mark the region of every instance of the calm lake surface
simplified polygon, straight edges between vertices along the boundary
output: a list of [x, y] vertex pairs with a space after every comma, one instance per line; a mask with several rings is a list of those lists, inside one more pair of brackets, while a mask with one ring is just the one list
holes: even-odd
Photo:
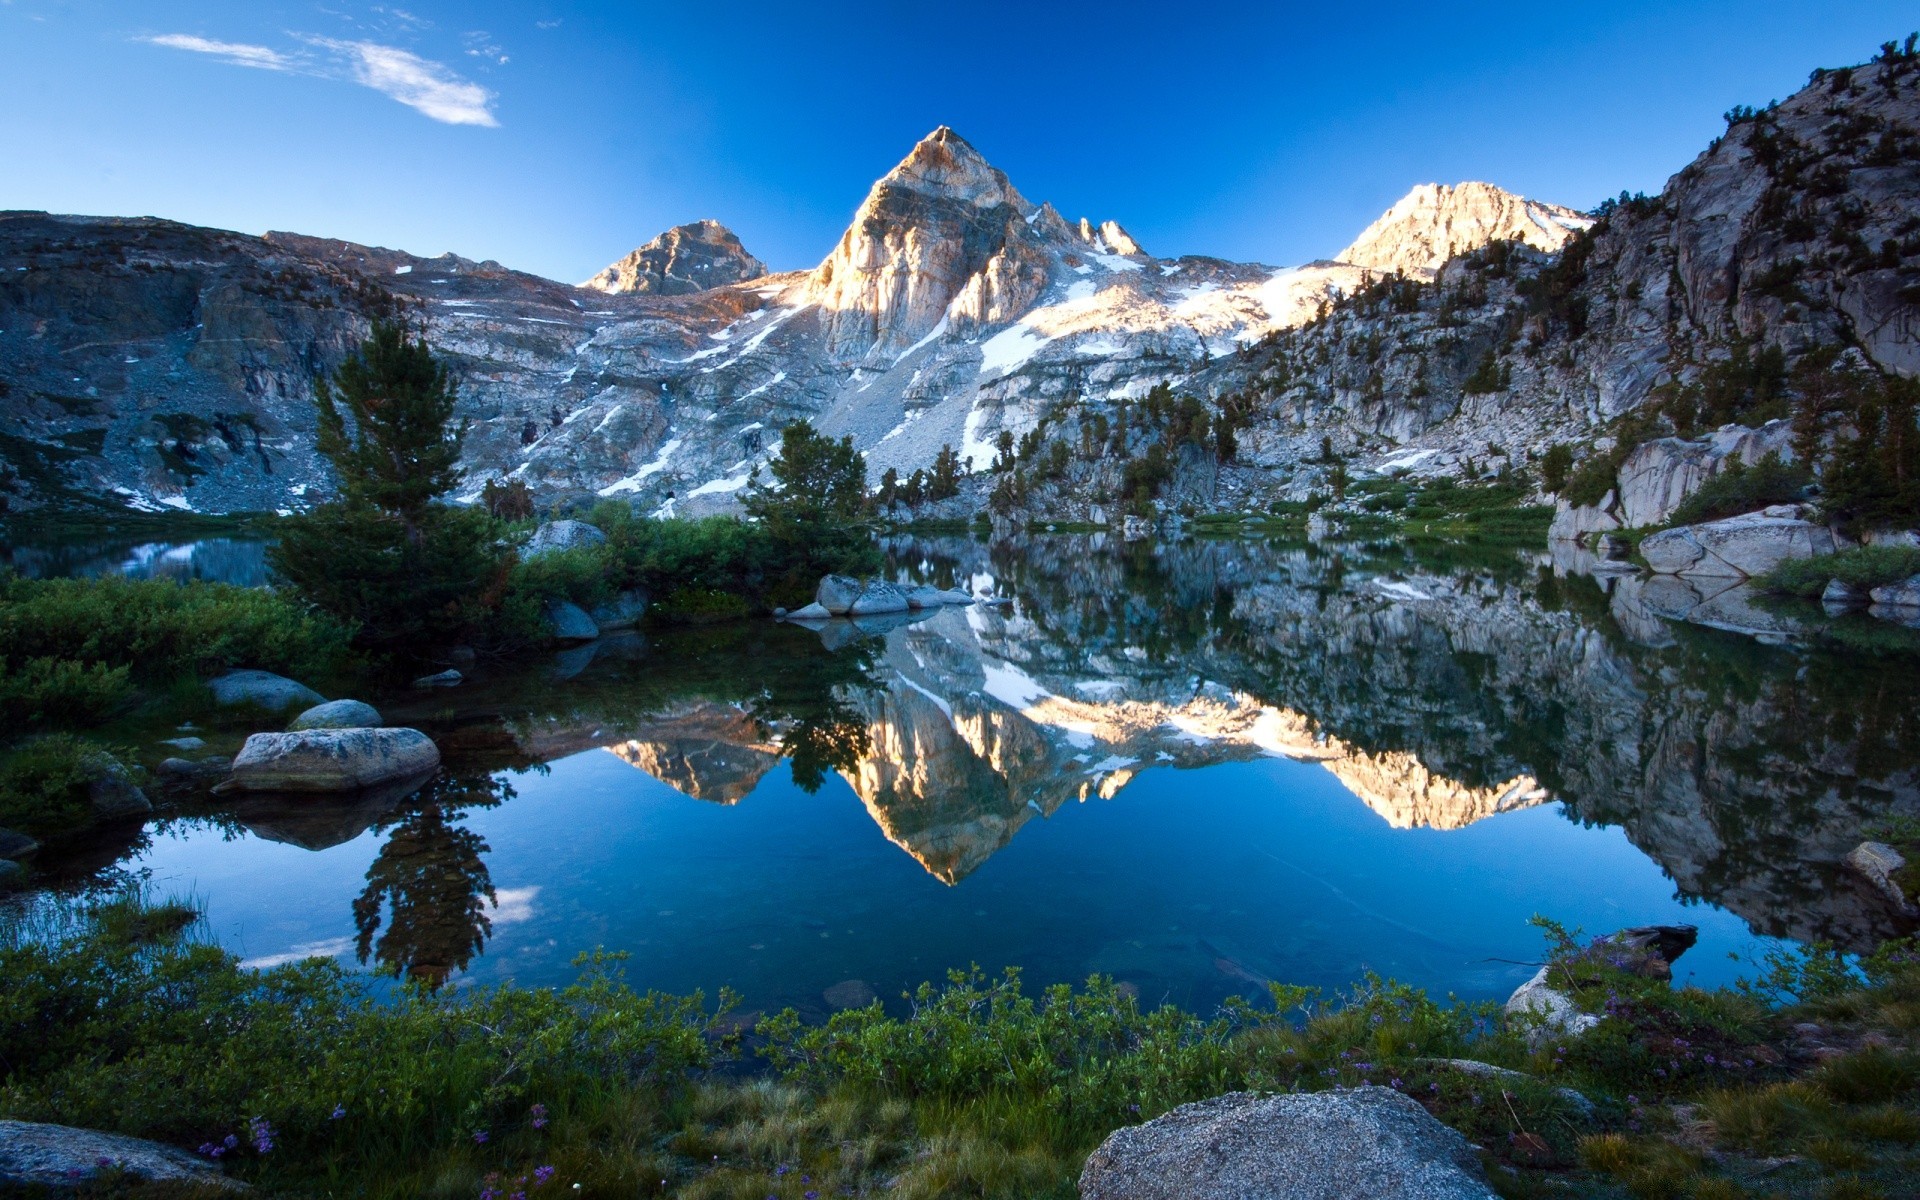
[[[1469, 998], [1503, 998], [1541, 954], [1533, 913], [1596, 932], [1647, 922], [1693, 922], [1702, 937], [1677, 974], [1721, 983], [1778, 939], [1826, 938], [1857, 948], [1900, 930], [1896, 915], [1840, 861], [1880, 821], [1920, 810], [1920, 659], [1902, 646], [1820, 634], [1763, 640], [1663, 619], [1655, 581], [1571, 574], [1541, 552], [1392, 545], [1272, 545], [1235, 539], [1125, 545], [1095, 537], [1051, 537], [991, 548], [962, 539], [891, 543], [894, 574], [1010, 595], [1015, 603], [813, 629], [768, 621], [615, 637], [444, 692], [377, 697], [390, 722], [426, 729], [444, 749], [447, 774], [415, 796], [263, 803], [156, 821], [66, 868], [65, 885], [126, 873], [205, 903], [211, 935], [257, 965], [317, 954], [459, 984], [567, 982], [573, 955], [598, 945], [629, 952], [633, 983], [678, 992], [732, 986], [751, 1010], [793, 1005], [811, 1015], [899, 992], [957, 966], [1020, 967], [1034, 984], [1111, 974], [1143, 997], [1202, 1010], [1276, 980], [1341, 988], [1370, 970]], [[201, 731], [222, 752], [244, 731]]]

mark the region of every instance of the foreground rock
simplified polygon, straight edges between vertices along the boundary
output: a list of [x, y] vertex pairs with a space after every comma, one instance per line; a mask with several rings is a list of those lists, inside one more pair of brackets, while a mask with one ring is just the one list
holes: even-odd
[[1078, 1183], [1082, 1200], [1247, 1200], [1270, 1197], [1292, 1200], [1488, 1200], [1492, 1197], [1470, 1144], [1413, 1100], [1385, 1087], [1368, 1086], [1346, 1091], [1268, 1096], [1234, 1093], [1183, 1106], [1148, 1123], [1115, 1131], [1089, 1158]]
[[440, 764], [439, 750], [425, 734], [409, 728], [361, 728], [254, 734], [250, 736], [233, 763], [233, 784], [238, 790], [266, 792], [348, 792], [381, 785], [430, 773]]
[[108, 1174], [153, 1183], [173, 1183], [237, 1191], [246, 1190], [246, 1185], [223, 1176], [216, 1165], [179, 1149], [143, 1139], [65, 1126], [14, 1121], [0, 1121], [0, 1183], [21, 1188], [73, 1189]]
[[116, 759], [106, 754], [96, 754], [89, 763], [88, 797], [90, 810], [96, 819], [107, 820], [146, 814], [152, 811], [152, 805], [142, 789], [136, 784], [130, 771]]
[[910, 606], [906, 592], [891, 583], [876, 580], [868, 583], [850, 605], [847, 611], [850, 616], [876, 615], [909, 611]]
[[1873, 604], [1893, 608], [1920, 609], [1920, 573], [1903, 581], [1871, 589], [1869, 594]]
[[831, 574], [822, 577], [817, 588], [815, 602], [831, 615], [846, 615], [863, 588], [862, 582], [851, 577]]
[[323, 703], [325, 698], [305, 685], [274, 673], [257, 670], [236, 670], [210, 681], [209, 686], [217, 703], [223, 706], [249, 704], [274, 712], [308, 708]]
[[297, 716], [288, 726], [289, 731], [378, 727], [384, 724], [381, 714], [369, 704], [352, 699], [342, 699], [324, 703], [308, 709]]
[[545, 523], [538, 527], [521, 554], [522, 560], [530, 560], [551, 554], [577, 549], [605, 545], [606, 535], [595, 526], [576, 520], [559, 520]]
[[1762, 575], [1786, 561], [1834, 553], [1837, 547], [1830, 529], [1803, 519], [1797, 506], [1777, 505], [1755, 512], [1711, 522], [1665, 530], [1645, 538], [1639, 551], [1655, 573], [1741, 578]]

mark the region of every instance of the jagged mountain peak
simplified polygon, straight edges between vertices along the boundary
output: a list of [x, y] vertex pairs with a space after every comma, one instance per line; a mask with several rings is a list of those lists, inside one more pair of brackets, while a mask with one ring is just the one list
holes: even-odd
[[1026, 207], [1004, 172], [993, 166], [974, 146], [944, 124], [922, 138], [894, 168], [876, 182], [867, 199], [870, 205], [888, 189], [901, 188], [960, 199], [982, 206], [1005, 204]]
[[747, 252], [737, 235], [719, 221], [704, 219], [669, 229], [583, 283], [582, 287], [612, 294], [629, 293], [683, 295], [760, 278], [767, 273], [765, 264]]
[[1448, 259], [1498, 240], [1520, 240], [1545, 251], [1558, 251], [1578, 231], [1591, 226], [1591, 219], [1575, 210], [1526, 198], [1485, 182], [1469, 181], [1454, 185], [1430, 183], [1415, 186], [1335, 257], [1339, 262], [1383, 271], [1430, 279]]

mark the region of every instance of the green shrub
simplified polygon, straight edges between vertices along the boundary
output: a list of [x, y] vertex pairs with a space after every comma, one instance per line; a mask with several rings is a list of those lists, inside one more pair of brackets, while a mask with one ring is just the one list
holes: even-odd
[[89, 794], [91, 780], [112, 764], [109, 754], [91, 743], [67, 734], [51, 734], [27, 740], [0, 754], [0, 826], [35, 834], [65, 832], [85, 825], [90, 821]]
[[1675, 510], [1671, 518], [1672, 524], [1688, 524], [1713, 520], [1755, 511], [1771, 505], [1794, 503], [1803, 499], [1812, 478], [1804, 466], [1783, 461], [1777, 453], [1770, 453], [1750, 468], [1737, 458], [1729, 459], [1723, 469], [1704, 483]]
[[1858, 546], [1823, 556], [1785, 561], [1758, 580], [1762, 587], [1775, 593], [1817, 598], [1832, 580], [1837, 579], [1851, 587], [1863, 591], [1900, 582], [1920, 572], [1920, 549], [1894, 546]]
[[12, 664], [0, 656], [0, 728], [14, 731], [49, 726], [85, 726], [99, 723], [128, 700], [130, 667], [39, 657]]
[[[184, 675], [204, 675], [240, 665], [304, 677], [324, 676], [348, 667], [347, 630], [336, 622], [306, 613], [287, 596], [273, 591], [202, 582], [140, 581], [116, 578], [39, 580], [0, 579], [0, 657], [21, 665], [34, 682], [7, 685], [4, 694], [20, 705], [43, 703], [72, 717], [109, 710], [122, 696], [120, 680], [165, 685]], [[47, 660], [50, 666], [34, 667], [33, 660]]]

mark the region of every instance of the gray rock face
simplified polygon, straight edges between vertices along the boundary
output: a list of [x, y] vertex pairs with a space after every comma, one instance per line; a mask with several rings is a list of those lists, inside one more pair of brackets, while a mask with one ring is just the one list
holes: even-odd
[[[1565, 976], [1549, 963], [1513, 992], [1505, 1006], [1507, 1013], [1533, 1020], [1526, 1037], [1536, 1047], [1555, 1037], [1574, 1037], [1600, 1024], [1602, 1016], [1581, 1010], [1564, 988]], [[1694, 926], [1647, 926], [1624, 929], [1579, 952], [1582, 956], [1650, 978], [1665, 980], [1671, 979], [1671, 963], [1697, 942], [1698, 932]]]
[[1867, 597], [1858, 589], [1837, 578], [1829, 580], [1820, 597], [1822, 604], [1830, 608], [1846, 608], [1853, 607], [1866, 603]]
[[0, 1120], [0, 1184], [64, 1190], [89, 1182], [109, 1170], [147, 1182], [188, 1184], [204, 1188], [243, 1191], [246, 1185], [225, 1177], [214, 1164], [176, 1148], [143, 1139], [67, 1126]]
[[764, 263], [749, 254], [733, 231], [715, 220], [704, 220], [671, 228], [583, 283], [582, 287], [610, 294], [637, 293], [660, 295], [684, 295], [762, 278], [767, 273]]
[[581, 521], [567, 519], [543, 523], [536, 530], [521, 553], [523, 559], [531, 560], [545, 555], [579, 548], [603, 545], [606, 540], [605, 533], [596, 527]]
[[823, 620], [831, 618], [834, 614], [817, 601], [785, 614], [788, 620]]
[[241, 790], [268, 792], [337, 792], [354, 791], [427, 774], [440, 764], [439, 750], [425, 734], [409, 728], [358, 728], [250, 735], [232, 766], [234, 785]]
[[544, 608], [550, 634], [554, 640], [565, 643], [591, 641], [600, 637], [600, 629], [592, 617], [577, 605], [565, 600], [550, 600]]
[[283, 712], [293, 709], [305, 709], [323, 703], [325, 698], [304, 685], [273, 673], [257, 670], [237, 670], [210, 681], [209, 686], [217, 703], [224, 706], [250, 704], [274, 712]]
[[1907, 859], [1892, 846], [1875, 840], [1862, 843], [1846, 856], [1847, 864], [1867, 879], [1902, 912], [1912, 913], [1916, 906], [1893, 876], [1907, 865]]
[[1180, 1107], [1144, 1125], [1116, 1130], [1089, 1158], [1078, 1183], [1082, 1200], [1250, 1200], [1267, 1197], [1313, 1200], [1489, 1200], [1493, 1195], [1480, 1174], [1478, 1161], [1466, 1139], [1428, 1114], [1418, 1103], [1390, 1089], [1368, 1086], [1346, 1091], [1269, 1096], [1234, 1093]]
[[845, 615], [860, 594], [863, 586], [861, 581], [847, 576], [827, 575], [822, 578], [817, 588], [815, 602], [832, 615]]
[[1757, 429], [1732, 425], [1696, 440], [1664, 438], [1644, 443], [1629, 453], [1617, 473], [1618, 513], [1625, 528], [1641, 528], [1665, 522], [1688, 496], [1735, 461], [1751, 467], [1770, 453], [1786, 461], [1794, 460], [1791, 422], [1777, 419]]
[[1901, 582], [1872, 589], [1870, 594], [1873, 604], [1894, 608], [1920, 609], [1920, 573]]
[[1576, 232], [1590, 227], [1593, 219], [1572, 209], [1522, 198], [1486, 183], [1465, 182], [1458, 185], [1426, 184], [1415, 187], [1334, 258], [1341, 262], [1431, 280], [1448, 260], [1497, 241], [1519, 241], [1545, 251], [1559, 251]]
[[637, 590], [628, 590], [597, 606], [589, 614], [600, 630], [605, 631], [633, 628], [644, 615], [648, 604], [648, 598], [644, 592]]
[[341, 699], [314, 706], [299, 714], [288, 726], [289, 732], [313, 729], [332, 729], [378, 727], [384, 724], [381, 714], [369, 704], [352, 699]]
[[903, 612], [911, 607], [906, 593], [898, 587], [888, 582], [876, 580], [868, 582], [847, 609], [850, 616], [864, 616]]
[[1784, 561], [1833, 553], [1837, 547], [1830, 529], [1802, 519], [1794, 506], [1775, 506], [1760, 511], [1711, 522], [1661, 531], [1644, 539], [1639, 550], [1655, 573], [1742, 578], [1763, 575]]

